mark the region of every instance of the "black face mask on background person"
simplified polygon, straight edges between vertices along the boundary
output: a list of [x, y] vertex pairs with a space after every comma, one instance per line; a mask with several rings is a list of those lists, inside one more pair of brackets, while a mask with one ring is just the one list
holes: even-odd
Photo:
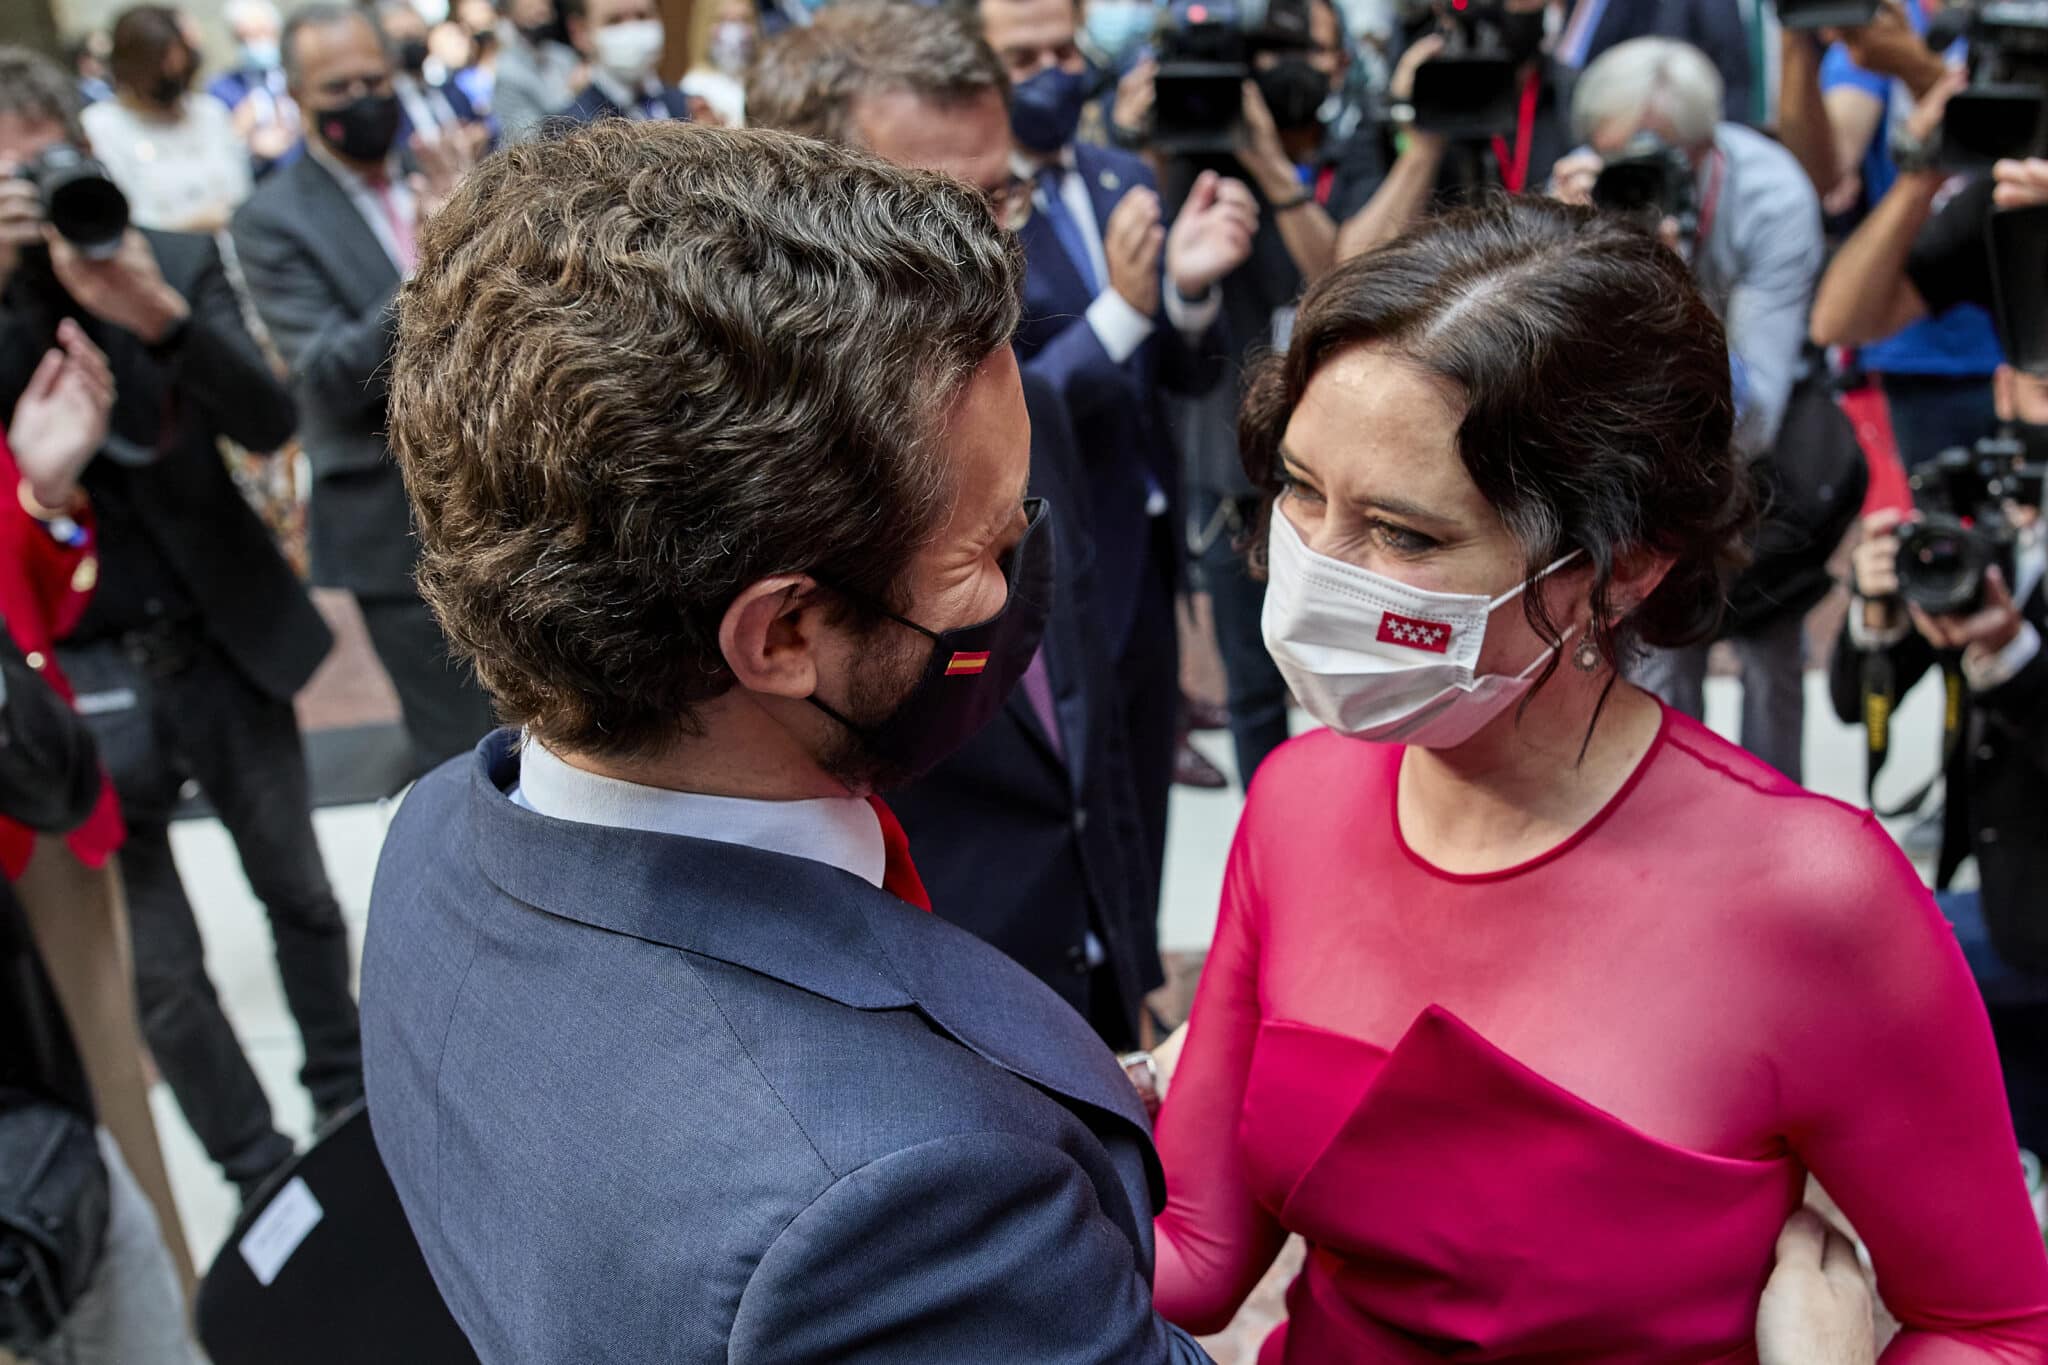
[[808, 700], [854, 735], [881, 769], [878, 785], [896, 785], [923, 775], [955, 752], [995, 716], [1036, 655], [1050, 611], [1053, 586], [1053, 535], [1043, 498], [1026, 501], [1027, 528], [1003, 566], [1010, 593], [1004, 606], [993, 618], [938, 633], [885, 609], [881, 613], [894, 623], [928, 637], [933, 645], [918, 682], [881, 720], [863, 725], [813, 695]]
[[397, 44], [394, 56], [398, 65], [409, 74], [417, 76], [421, 73], [430, 54], [428, 43], [424, 38], [408, 38]]
[[1303, 57], [1287, 56], [1256, 73], [1256, 84], [1280, 131], [1290, 131], [1314, 128], [1319, 125], [1319, 113], [1331, 93], [1330, 78]]
[[541, 24], [517, 26], [519, 32], [529, 44], [537, 46], [557, 39], [557, 26], [552, 20]]
[[161, 107], [168, 108], [174, 106], [188, 91], [191, 81], [190, 73], [178, 75], [161, 75], [153, 82], [149, 94], [152, 102]]
[[367, 94], [336, 108], [316, 111], [316, 125], [323, 140], [338, 154], [358, 162], [382, 161], [389, 153], [396, 138], [401, 116], [400, 106], [394, 94]]

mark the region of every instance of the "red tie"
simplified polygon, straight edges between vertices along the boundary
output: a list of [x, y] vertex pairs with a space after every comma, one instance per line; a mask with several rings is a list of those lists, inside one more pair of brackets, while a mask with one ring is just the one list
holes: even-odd
[[365, 182], [376, 195], [396, 245], [402, 273], [409, 276], [416, 265], [416, 247], [413, 225], [401, 211], [393, 195], [390, 180], [384, 176], [366, 177]]
[[867, 799], [878, 817], [885, 845], [885, 872], [883, 888], [911, 906], [930, 912], [932, 903], [912, 860], [906, 833], [897, 818], [879, 797], [871, 796]]

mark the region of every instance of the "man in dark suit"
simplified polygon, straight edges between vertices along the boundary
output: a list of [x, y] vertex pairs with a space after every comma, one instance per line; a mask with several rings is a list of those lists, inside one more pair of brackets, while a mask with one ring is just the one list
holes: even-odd
[[561, 0], [560, 8], [570, 43], [588, 64], [589, 83], [556, 118], [570, 124], [584, 124], [608, 118], [636, 120], [687, 120], [692, 116], [689, 97], [661, 79], [657, 70], [665, 49], [665, 29], [656, 0]]
[[257, 309], [288, 363], [301, 417], [301, 439], [312, 469], [310, 534], [314, 580], [355, 594], [377, 654], [396, 688], [419, 772], [469, 747], [492, 726], [489, 704], [467, 668], [456, 665], [411, 581], [416, 552], [402, 480], [385, 442], [385, 372], [392, 334], [394, 297], [416, 256], [415, 233], [465, 170], [470, 149], [460, 138], [411, 144], [424, 174], [408, 178], [400, 169], [395, 140], [399, 117], [390, 63], [378, 32], [361, 12], [332, 4], [298, 10], [285, 30], [284, 53], [293, 93], [305, 116], [307, 153], [266, 180], [235, 218], [234, 240]]
[[424, 590], [524, 738], [504, 732], [419, 784], [395, 818], [373, 893], [364, 974], [370, 1111], [379, 1145], [437, 1283], [482, 1360], [957, 1362], [974, 1360], [1200, 1362], [1203, 1354], [1150, 1308], [1151, 1220], [1164, 1190], [1141, 1107], [1110, 1054], [1057, 996], [997, 951], [930, 913], [899, 826], [871, 794], [938, 764], [995, 713], [1036, 652], [1050, 599], [1046, 513], [1027, 499], [1027, 420], [1010, 335], [1018, 316], [1016, 256], [971, 189], [783, 134], [614, 121], [513, 149], [481, 165], [451, 203], [393, 358], [393, 435], [420, 510]]
[[1031, 433], [1031, 493], [1048, 501], [1056, 554], [1055, 601], [1038, 658], [993, 721], [927, 775], [890, 795], [937, 913], [991, 943], [1052, 987], [1115, 1050], [1136, 1048], [1145, 994], [1163, 980], [1123, 732], [1117, 712], [1114, 668], [1094, 606], [1096, 585], [1083, 470], [1065, 407], [1045, 381], [1027, 372], [1023, 386]]
[[[361, 1093], [358, 1031], [344, 924], [320, 861], [292, 698], [327, 653], [331, 637], [263, 526], [232, 484], [216, 443], [224, 436], [261, 453], [286, 443], [294, 425], [293, 405], [246, 331], [214, 246], [207, 238], [130, 230], [113, 257], [92, 260], [58, 237], [38, 254], [9, 246], [0, 262], [0, 407], [19, 396], [61, 319], [74, 317], [108, 356], [118, 391], [108, 441], [81, 478], [99, 523], [98, 587], [91, 605], [58, 653], [114, 780], [130, 834], [120, 853], [132, 927], [141, 1022], [152, 1053], [192, 1126], [224, 1173], [247, 1189], [292, 1154], [207, 978], [201, 940], [169, 846], [168, 825], [186, 778], [197, 779], [234, 839], [244, 870], [270, 917], [279, 972], [306, 1046], [303, 1080], [319, 1110], [341, 1109]], [[0, 121], [0, 175], [60, 142], [79, 143], [68, 82], [56, 66], [23, 57], [0, 76], [12, 99], [43, 90], [41, 106]]]
[[[1116, 1048], [1133, 1047], [1143, 996], [1161, 983], [1149, 865], [1119, 701], [1113, 648], [1100, 621], [1091, 481], [1065, 405], [1050, 381], [1026, 368], [1024, 390], [1031, 423], [1032, 488], [1052, 503], [1060, 596], [1038, 660], [996, 719], [930, 775], [893, 796], [939, 913], [998, 946], [1054, 988]], [[749, 123], [861, 147], [897, 164], [948, 174], [982, 190], [1011, 227], [1029, 210], [1029, 189], [1011, 169], [1004, 71], [961, 15], [898, 4], [839, 4], [770, 40], [749, 74]]]

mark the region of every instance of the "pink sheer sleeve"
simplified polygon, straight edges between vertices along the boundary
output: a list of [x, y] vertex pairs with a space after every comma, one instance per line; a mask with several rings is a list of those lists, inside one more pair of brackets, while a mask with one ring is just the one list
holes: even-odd
[[1217, 931], [1201, 976], [1189, 1035], [1160, 1116], [1158, 1143], [1167, 1175], [1168, 1205], [1157, 1222], [1156, 1308], [1169, 1320], [1197, 1334], [1224, 1328], [1277, 1255], [1286, 1234], [1253, 1197], [1236, 1134], [1261, 1014], [1259, 972], [1263, 915], [1253, 874], [1249, 832], [1253, 822], [1249, 809], [1235, 840], [1226, 871]]
[[1831, 809], [1827, 827], [1812, 830], [1810, 866], [1792, 881], [1812, 894], [1769, 918], [1786, 935], [1778, 958], [1789, 978], [1809, 988], [1785, 993], [1787, 1014], [1775, 1047], [1789, 1142], [1869, 1245], [1883, 1298], [1904, 1329], [1883, 1356], [1885, 1365], [1941, 1365], [1971, 1361], [2048, 1362], [2048, 1260], [2024, 1190], [1999, 1066], [1981, 1000], [1950, 930], [1915, 873], [1875, 821]]

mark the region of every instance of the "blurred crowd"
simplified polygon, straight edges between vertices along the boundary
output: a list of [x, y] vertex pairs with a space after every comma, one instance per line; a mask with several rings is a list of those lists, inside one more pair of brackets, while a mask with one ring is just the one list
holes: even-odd
[[[0, 762], [44, 761], [22, 787], [82, 784], [77, 801], [5, 811], [0, 945], [25, 975], [0, 1017], [0, 1096], [33, 1096], [83, 1121], [68, 1150], [119, 1210], [104, 1259], [86, 1245], [45, 1247], [47, 1289], [0, 1344], [50, 1362], [194, 1360], [179, 1314], [194, 1278], [145, 1099], [145, 1053], [224, 1178], [260, 1202], [296, 1157], [218, 999], [169, 830], [196, 789], [225, 826], [273, 931], [277, 971], [306, 1048], [301, 1078], [324, 1126], [360, 1108], [363, 1056], [345, 926], [312, 832], [313, 792], [293, 702], [333, 644], [308, 587], [349, 592], [402, 710], [406, 782], [472, 750], [495, 725], [491, 699], [420, 593], [413, 509], [386, 428], [398, 300], [449, 201], [493, 151], [609, 118], [787, 129], [966, 181], [1023, 240], [1025, 325], [1017, 340], [1035, 443], [1048, 446], [1062, 592], [1077, 591], [1020, 686], [1021, 706], [892, 798], [935, 906], [1040, 976], [1119, 1051], [1164, 1038], [1158, 920], [1172, 785], [1245, 785], [1289, 734], [1293, 693], [1269, 650], [1267, 584], [1251, 545], [1273, 488], [1246, 473], [1237, 418], [1249, 365], [1289, 342], [1304, 289], [1452, 206], [1538, 194], [1624, 216], [1680, 254], [1720, 323], [1736, 399], [1736, 439], [1770, 505], [1717, 640], [1641, 653], [1630, 676], [1696, 719], [1717, 658], [1740, 672], [1742, 745], [1795, 783], [1802, 778], [1809, 668], [1827, 662], [1834, 708], [1870, 729], [1873, 782], [1896, 700], [1923, 678], [1948, 690], [1942, 780], [1898, 808], [1993, 1012], [2021, 1146], [2048, 1151], [2048, 654], [2040, 469], [2048, 454], [2043, 262], [2048, 169], [2048, 22], [1958, 0], [1779, 5], [1767, 0], [993, 0], [924, 8], [850, 0], [227, 1], [233, 52], [212, 60], [189, 13], [143, 3], [51, 56], [0, 48], [0, 406], [6, 429], [0, 580], [7, 671]], [[1221, 658], [1221, 704], [1183, 695], [1188, 637]], [[1188, 740], [1227, 727], [1235, 760], [1226, 776]], [[141, 1290], [57, 1277], [65, 1254]], [[72, 706], [30, 710], [39, 687]]]

